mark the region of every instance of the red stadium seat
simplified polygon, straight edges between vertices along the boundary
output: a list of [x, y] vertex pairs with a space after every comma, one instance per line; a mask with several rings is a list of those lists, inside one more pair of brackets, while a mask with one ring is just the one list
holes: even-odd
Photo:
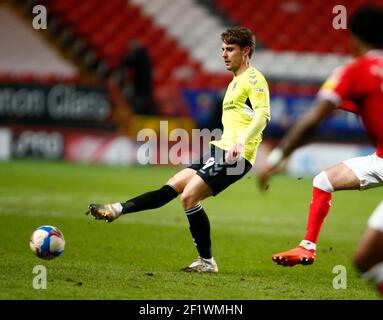
[[[249, 27], [254, 30], [258, 40], [262, 39], [262, 42], [265, 47], [275, 50], [303, 51], [323, 53], [344, 53], [348, 52], [347, 36], [346, 32], [333, 30], [332, 21], [335, 16], [332, 12], [334, 6], [339, 5], [339, 1], [333, 0], [320, 2], [316, 1], [290, 0], [292, 1], [277, 0], [259, 1], [247, 1], [239, 2], [236, 0], [215, 0], [214, 2], [217, 7], [238, 23]], [[361, 4], [371, 3], [381, 4], [381, 0], [348, 0], [347, 5], [348, 15]], [[296, 41], [302, 37], [306, 38], [308, 42]], [[318, 37], [328, 39], [328, 41], [318, 41]]]
[[15, 77], [13, 73], [9, 72], [0, 72], [0, 82], [5, 83], [10, 83], [15, 81]]

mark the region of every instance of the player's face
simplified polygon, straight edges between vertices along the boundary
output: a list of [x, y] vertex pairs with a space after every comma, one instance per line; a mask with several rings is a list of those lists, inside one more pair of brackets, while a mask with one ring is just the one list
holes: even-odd
[[235, 72], [241, 67], [245, 60], [244, 59], [244, 53], [240, 46], [236, 44], [227, 44], [223, 42], [222, 45], [222, 55], [227, 70], [234, 72]]

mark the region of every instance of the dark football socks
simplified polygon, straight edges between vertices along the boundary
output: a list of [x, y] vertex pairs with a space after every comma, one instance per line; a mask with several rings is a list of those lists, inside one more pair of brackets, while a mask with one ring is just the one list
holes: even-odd
[[200, 257], [207, 259], [212, 258], [211, 241], [210, 236], [210, 225], [208, 217], [201, 205], [200, 204], [190, 209], [185, 210], [189, 223], [190, 227], [189, 228], [196, 246], [199, 253]]
[[160, 189], [153, 191], [148, 192], [129, 200], [124, 203], [121, 203], [122, 207], [122, 213], [124, 214], [141, 211], [145, 210], [158, 208], [166, 204], [178, 196], [177, 192], [172, 186], [168, 185], [163, 185]]

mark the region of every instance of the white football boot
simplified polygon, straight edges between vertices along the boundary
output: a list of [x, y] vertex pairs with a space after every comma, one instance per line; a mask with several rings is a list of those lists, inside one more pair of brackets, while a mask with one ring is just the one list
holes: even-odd
[[116, 203], [114, 204], [108, 204], [104, 205], [98, 204], [90, 204], [88, 207], [89, 211], [86, 212], [87, 216], [89, 213], [93, 216], [98, 220], [104, 220], [107, 222], [111, 222], [118, 218], [122, 213], [122, 207], [120, 203]]
[[191, 263], [188, 267], [181, 269], [181, 271], [188, 272], [201, 272], [212, 273], [216, 273], [218, 272], [218, 268], [217, 264], [214, 259], [215, 258], [207, 259], [206, 259], [199, 257]]

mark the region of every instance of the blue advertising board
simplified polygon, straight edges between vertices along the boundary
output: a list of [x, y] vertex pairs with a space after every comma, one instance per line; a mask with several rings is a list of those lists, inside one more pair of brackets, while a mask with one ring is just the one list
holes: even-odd
[[[315, 95], [301, 95], [271, 94], [271, 121], [264, 133], [265, 137], [280, 139], [315, 102]], [[354, 114], [340, 110], [336, 110], [331, 117], [322, 123], [316, 132], [316, 137], [323, 140], [346, 141], [351, 141], [355, 140], [362, 141], [366, 140], [366, 134], [363, 125], [358, 117]], [[200, 128], [204, 127], [209, 128], [209, 125], [214, 123], [213, 119], [221, 118], [222, 106], [223, 92], [207, 90], [184, 90], [183, 95], [188, 105], [190, 113]]]

